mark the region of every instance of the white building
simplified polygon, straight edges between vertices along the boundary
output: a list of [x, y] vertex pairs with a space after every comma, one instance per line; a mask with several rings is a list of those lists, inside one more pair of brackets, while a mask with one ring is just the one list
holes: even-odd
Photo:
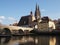
[[[55, 25], [54, 22], [47, 17], [43, 17], [42, 19], [43, 20], [39, 22], [39, 25], [35, 25], [35, 28], [42, 31], [44, 30], [48, 31], [46, 30], [54, 30], [55, 29]], [[38, 27], [39, 27], [39, 28], [38, 29]]]

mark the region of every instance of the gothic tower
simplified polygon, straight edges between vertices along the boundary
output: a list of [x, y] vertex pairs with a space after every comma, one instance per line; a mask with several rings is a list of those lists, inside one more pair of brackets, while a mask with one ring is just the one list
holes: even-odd
[[37, 21], [41, 19], [41, 14], [39, 9], [39, 5], [38, 7], [36, 3], [35, 15], [36, 22]]
[[35, 16], [35, 18], [37, 22], [37, 25], [38, 31], [40, 27], [41, 15], [39, 8], [39, 5], [38, 7], [36, 3], [36, 5]]

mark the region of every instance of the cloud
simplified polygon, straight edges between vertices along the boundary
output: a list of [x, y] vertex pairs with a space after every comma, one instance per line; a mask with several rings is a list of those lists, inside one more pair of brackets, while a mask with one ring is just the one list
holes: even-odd
[[16, 19], [12, 17], [8, 17], [9, 20], [13, 21], [17, 20]]
[[4, 20], [0, 20], [0, 23], [4, 22], [2, 21]]
[[0, 23], [3, 23], [3, 20], [5, 20], [5, 16], [0, 16]]
[[5, 19], [5, 16], [0, 16], [0, 19]]

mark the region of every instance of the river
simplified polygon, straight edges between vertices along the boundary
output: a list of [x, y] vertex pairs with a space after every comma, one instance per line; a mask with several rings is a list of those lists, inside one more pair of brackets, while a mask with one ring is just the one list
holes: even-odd
[[0, 37], [0, 45], [60, 45], [60, 36], [13, 36], [11, 37]]

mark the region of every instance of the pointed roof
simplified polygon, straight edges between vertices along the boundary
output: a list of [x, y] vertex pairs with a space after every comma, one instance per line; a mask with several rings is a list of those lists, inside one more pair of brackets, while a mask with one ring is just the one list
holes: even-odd
[[40, 12], [39, 5], [36, 4], [35, 14], [37, 15], [38, 13], [40, 16]]
[[38, 6], [38, 10], [41, 16], [40, 8], [39, 10], [39, 4]]
[[30, 13], [31, 14], [33, 14], [32, 10]]
[[36, 5], [36, 11], [38, 8], [37, 3]]
[[39, 4], [38, 6], [38, 10], [41, 10], [39, 8]]
[[39, 5], [36, 4], [35, 15], [35, 17], [36, 19], [41, 18], [41, 13], [40, 12]]

